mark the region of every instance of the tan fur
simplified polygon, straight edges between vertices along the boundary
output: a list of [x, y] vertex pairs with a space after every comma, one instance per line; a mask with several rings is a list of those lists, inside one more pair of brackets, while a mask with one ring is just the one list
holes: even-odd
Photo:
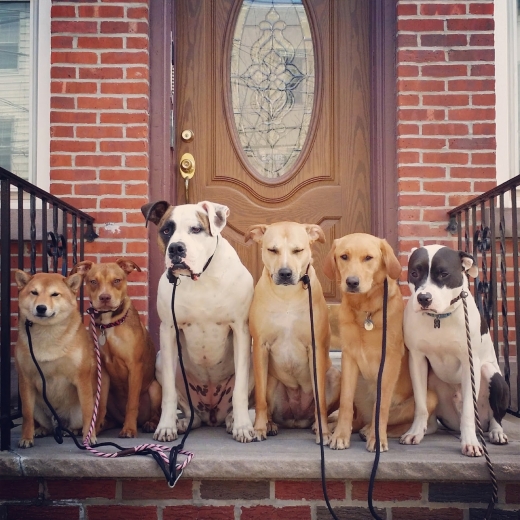
[[125, 321], [119, 325], [105, 329], [106, 342], [101, 348], [102, 357], [110, 382], [106, 387], [104, 398], [107, 402], [108, 413], [105, 428], [123, 424], [119, 437], [137, 437], [137, 425], [141, 426], [144, 432], [154, 432], [160, 418], [161, 388], [155, 377], [155, 348], [151, 339], [127, 293], [127, 275], [135, 270], [142, 271], [132, 260], [121, 258], [115, 262], [98, 264], [88, 261], [78, 263], [72, 271], [84, 274], [93, 307], [103, 313], [95, 320], [99, 323], [106, 324], [115, 322], [127, 315]]
[[[77, 433], [82, 430], [84, 439], [88, 432], [93, 413], [96, 376], [96, 367], [93, 343], [84, 326], [77, 307], [76, 294], [82, 283], [82, 276], [77, 273], [66, 278], [58, 274], [38, 273], [33, 276], [17, 269], [15, 277], [19, 292], [19, 332], [15, 350], [15, 360], [19, 378], [19, 385], [23, 416], [22, 431], [19, 447], [26, 448], [34, 446], [34, 438], [50, 434], [53, 428], [50, 411], [43, 400], [41, 378], [31, 357], [25, 325], [27, 320], [31, 321], [30, 333], [34, 354], [45, 376], [47, 397], [65, 426]], [[36, 306], [45, 306], [47, 317], [37, 316]], [[90, 442], [96, 443], [96, 436], [94, 431]], [[105, 415], [102, 408], [99, 415]]]
[[[246, 240], [252, 239], [262, 244], [263, 273], [256, 287], [249, 315], [249, 323], [253, 341], [256, 412], [255, 430], [258, 441], [278, 432], [273, 416], [286, 427], [307, 427], [318, 419], [313, 401], [315, 395], [310, 326], [308, 292], [299, 280], [308, 269], [312, 294], [316, 343], [316, 361], [318, 390], [324, 441], [327, 445], [331, 437], [326, 416], [337, 408], [339, 393], [339, 371], [332, 367], [329, 355], [330, 328], [328, 320], [328, 312], [321, 286], [312, 267], [311, 244], [316, 240], [324, 243], [324, 234], [319, 226], [289, 222], [282, 222], [268, 226], [262, 225], [252, 226], [246, 236]], [[298, 409], [297, 403], [292, 410], [308, 412], [310, 395], [310, 417], [291, 418], [287, 396], [306, 395], [307, 404]], [[276, 284], [276, 278], [281, 268], [290, 269], [294, 275], [290, 285]]]
[[[382, 349], [383, 305], [384, 279], [388, 279], [388, 295], [386, 357], [382, 381], [380, 417], [379, 427], [381, 450], [388, 450], [388, 437], [399, 437], [410, 427], [414, 417], [414, 406], [413, 393], [408, 364], [408, 352], [405, 348], [402, 329], [404, 306], [397, 280], [401, 271], [401, 267], [390, 246], [385, 240], [363, 233], [355, 233], [335, 240], [325, 260], [324, 271], [329, 278], [339, 280], [342, 293], [339, 322], [342, 345], [342, 371], [341, 394], [338, 421], [330, 446], [334, 449], [349, 448], [351, 432], [360, 430], [361, 437], [366, 437], [366, 446], [369, 451], [375, 451], [375, 434], [374, 423], [376, 387]], [[359, 281], [359, 293], [347, 292], [347, 277], [357, 277]], [[436, 395], [432, 392], [428, 397], [428, 408], [430, 415], [436, 405]], [[374, 324], [373, 330], [366, 330], [364, 325], [368, 315]]]

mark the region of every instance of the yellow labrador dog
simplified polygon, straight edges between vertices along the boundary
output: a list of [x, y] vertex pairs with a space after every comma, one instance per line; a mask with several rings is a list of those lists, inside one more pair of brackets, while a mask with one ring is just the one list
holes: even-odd
[[[331, 449], [344, 449], [350, 446], [351, 431], [360, 431], [361, 436], [366, 439], [366, 450], [375, 451], [375, 430], [374, 426], [376, 387], [382, 349], [384, 280], [388, 280], [387, 334], [385, 363], [382, 380], [380, 416], [380, 442], [382, 451], [388, 451], [387, 437], [399, 437], [411, 426], [414, 415], [413, 389], [408, 366], [408, 353], [403, 342], [403, 321], [404, 303], [397, 281], [401, 271], [401, 266], [390, 245], [383, 239], [364, 233], [354, 233], [335, 240], [324, 262], [324, 272], [331, 280], [339, 279], [342, 296], [339, 318], [340, 335], [342, 342], [342, 372], [341, 395], [338, 422], [330, 444]], [[436, 404], [436, 395], [431, 391], [428, 396], [428, 414], [432, 412]]]
[[255, 384], [256, 418], [254, 427], [257, 440], [264, 440], [268, 435], [277, 435], [278, 423], [284, 427], [309, 428], [317, 419], [315, 408], [315, 395], [308, 293], [301, 280], [303, 275], [308, 274], [311, 286], [316, 344], [316, 358], [317, 380], [324, 444], [329, 444], [331, 434], [327, 422], [327, 414], [337, 409], [340, 389], [340, 373], [331, 364], [329, 353], [330, 330], [327, 307], [321, 287], [312, 265], [311, 244], [316, 241], [325, 242], [323, 230], [317, 225], [281, 222], [270, 225], [263, 224], [252, 226], [246, 235], [246, 241], [252, 239], [262, 245], [263, 272], [256, 286], [249, 316], [249, 324], [253, 342], [253, 353]]

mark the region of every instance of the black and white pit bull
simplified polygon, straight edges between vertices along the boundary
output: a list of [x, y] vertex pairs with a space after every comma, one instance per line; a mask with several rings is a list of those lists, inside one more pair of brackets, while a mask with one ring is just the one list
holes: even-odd
[[[158, 244], [165, 261], [165, 271], [159, 281], [157, 308], [160, 319], [160, 349], [156, 361], [156, 378], [162, 386], [162, 414], [153, 438], [163, 441], [171, 441], [187, 428], [190, 416], [187, 395], [178, 363], [178, 348], [171, 307], [172, 285], [168, 280], [167, 272], [170, 268], [181, 281], [176, 289], [175, 310], [184, 362], [195, 412], [193, 428], [198, 428], [203, 423], [212, 426], [226, 425], [228, 431], [238, 442], [251, 442], [254, 437], [254, 430], [248, 411], [249, 398], [254, 384], [250, 359], [251, 341], [248, 325], [248, 315], [253, 295], [253, 278], [230, 243], [220, 233], [226, 224], [229, 211], [227, 206], [207, 201], [174, 207], [164, 200], [144, 205], [141, 209], [144, 217], [158, 226]], [[182, 409], [186, 418], [177, 420], [177, 406]]]
[[[509, 402], [509, 389], [501, 373], [488, 329], [469, 290], [468, 276], [476, 277], [478, 270], [471, 255], [442, 246], [432, 245], [414, 250], [410, 257], [408, 267], [408, 281], [412, 294], [406, 306], [404, 317], [404, 341], [410, 352], [410, 368], [415, 400], [415, 415], [413, 425], [401, 438], [401, 444], [419, 444], [428, 428], [428, 433], [435, 429], [435, 417], [448, 428], [461, 432], [461, 446], [463, 454], [469, 456], [481, 456], [483, 451], [476, 434], [464, 311], [461, 293], [466, 292], [476, 392], [478, 396], [478, 409], [483, 431], [489, 431], [489, 441], [495, 444], [505, 444], [509, 441], [501, 426], [501, 422]], [[428, 422], [426, 403], [427, 386], [437, 392], [439, 402], [432, 421]]]

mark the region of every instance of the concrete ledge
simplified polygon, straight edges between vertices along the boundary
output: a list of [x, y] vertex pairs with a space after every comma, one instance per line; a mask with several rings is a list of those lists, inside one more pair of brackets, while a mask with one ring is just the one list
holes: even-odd
[[[320, 449], [314, 442], [314, 435], [308, 430], [280, 430], [278, 436], [259, 443], [238, 444], [221, 428], [205, 428], [192, 431], [184, 448], [194, 453], [195, 457], [184, 473], [185, 477], [195, 479], [314, 479], [320, 479]], [[71, 439], [65, 438], [63, 445], [57, 445], [52, 437], [37, 439], [34, 448], [0, 452], [0, 477], [88, 478], [163, 478], [162, 472], [151, 457], [135, 456], [118, 459], [104, 459], [77, 449]], [[401, 446], [395, 438], [390, 441], [390, 451], [381, 455], [377, 480], [454, 481], [489, 481], [489, 476], [484, 457], [473, 459], [461, 455], [459, 438], [448, 432], [442, 431], [426, 437], [419, 446]], [[366, 451], [364, 444], [357, 435], [353, 435], [351, 449], [337, 452], [325, 448], [327, 479], [369, 480], [374, 455]], [[499, 481], [520, 481], [520, 421], [509, 416], [503, 423], [511, 443], [504, 446], [489, 445], [489, 452]], [[102, 434], [100, 440], [110, 440], [127, 447], [151, 441], [150, 435], [141, 434], [141, 438], [132, 440], [115, 438], [116, 429]], [[17, 446], [21, 427], [13, 429], [13, 446]]]

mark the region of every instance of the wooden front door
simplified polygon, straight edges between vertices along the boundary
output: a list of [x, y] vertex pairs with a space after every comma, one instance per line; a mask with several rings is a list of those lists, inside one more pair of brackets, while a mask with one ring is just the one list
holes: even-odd
[[195, 160], [195, 173], [188, 185], [189, 203], [208, 200], [228, 205], [231, 212], [224, 235], [237, 250], [242, 260], [257, 280], [261, 272], [261, 259], [257, 244], [244, 244], [244, 235], [250, 225], [287, 220], [320, 224], [328, 241], [314, 248], [315, 265], [328, 301], [339, 299], [336, 284], [321, 275], [321, 263], [333, 240], [350, 232], [370, 232], [370, 98], [369, 3], [365, 0], [302, 0], [238, 0], [176, 0], [173, 4], [174, 82], [173, 168], [176, 179], [176, 203], [186, 203], [185, 181], [181, 176], [179, 166], [183, 154], [190, 153]]

